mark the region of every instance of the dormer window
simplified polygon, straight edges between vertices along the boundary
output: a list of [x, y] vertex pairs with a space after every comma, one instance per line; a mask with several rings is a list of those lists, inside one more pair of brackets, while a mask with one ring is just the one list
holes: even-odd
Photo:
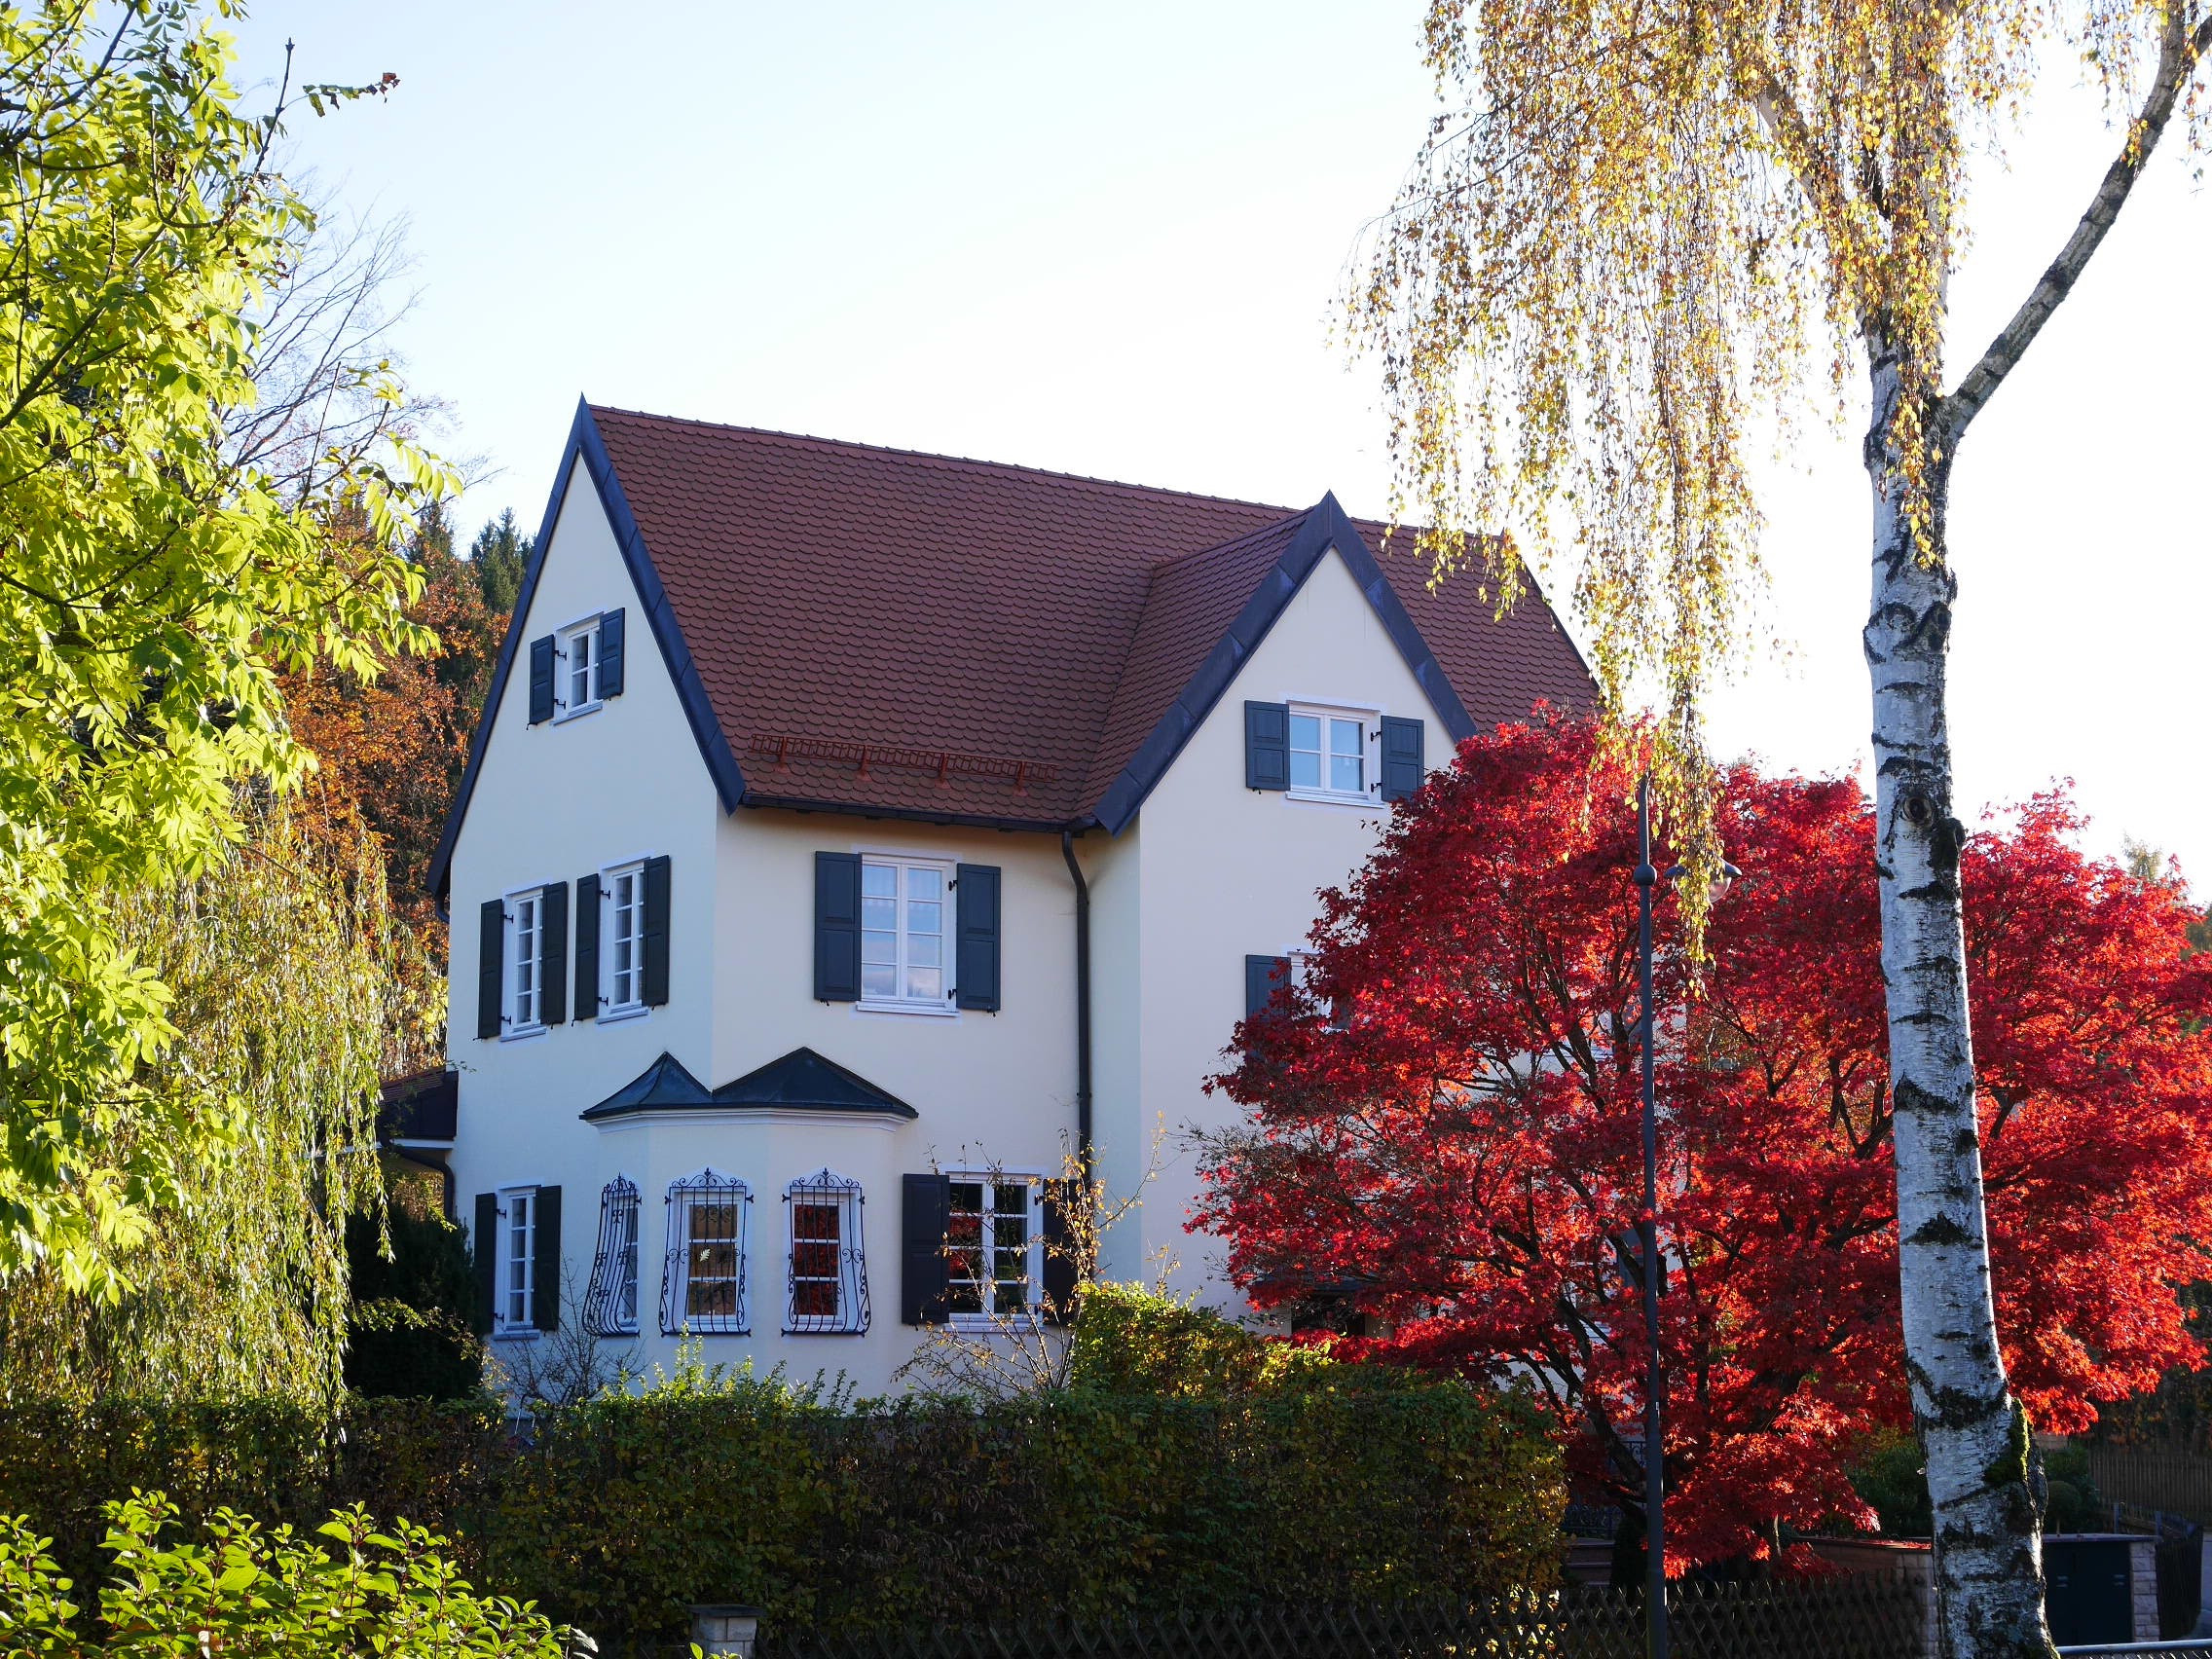
[[1288, 716], [1289, 791], [1293, 795], [1334, 800], [1370, 801], [1373, 771], [1368, 753], [1368, 734], [1375, 718], [1371, 712], [1292, 704]]

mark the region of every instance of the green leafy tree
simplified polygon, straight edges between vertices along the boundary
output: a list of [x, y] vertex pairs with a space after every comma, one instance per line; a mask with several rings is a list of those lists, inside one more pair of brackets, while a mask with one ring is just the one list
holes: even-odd
[[365, 1233], [372, 1257], [384, 1243], [384, 1185], [374, 1140], [380, 1078], [424, 1063], [441, 1013], [415, 936], [395, 915], [386, 894], [382, 849], [356, 817], [312, 793], [306, 802], [243, 807], [247, 838], [209, 861], [196, 877], [140, 892], [111, 907], [120, 942], [167, 988], [179, 1036], [147, 1064], [143, 1085], [156, 1097], [220, 1089], [241, 1107], [241, 1125], [222, 1155], [180, 1170], [171, 1201], [155, 1214], [130, 1262], [131, 1283], [111, 1300], [81, 1294], [53, 1260], [19, 1269], [0, 1300], [0, 1396], [81, 1398], [122, 1393], [196, 1400], [276, 1394], [327, 1410], [341, 1395], [354, 1294], [348, 1233]]
[[[130, 939], [136, 896], [203, 874], [245, 835], [237, 785], [287, 790], [309, 765], [285, 720], [276, 674], [320, 659], [368, 676], [382, 655], [424, 641], [401, 609], [416, 580], [400, 547], [416, 487], [446, 485], [400, 432], [316, 449], [313, 427], [293, 427], [282, 466], [242, 459], [235, 415], [255, 405], [256, 308], [277, 287], [313, 216], [267, 161], [285, 109], [246, 115], [228, 79], [231, 48], [188, 0], [131, 0], [107, 8], [51, 0], [0, 14], [0, 1278], [43, 1268], [67, 1291], [122, 1295], [129, 1252], [146, 1241], [160, 1209], [185, 1200], [211, 1159], [254, 1129], [242, 1096], [223, 1072], [163, 1062], [179, 1031], [175, 991]], [[326, 535], [340, 502], [358, 514], [362, 535]], [[318, 110], [366, 89], [311, 88], [303, 94]], [[387, 401], [401, 394], [371, 367], [356, 388]]]

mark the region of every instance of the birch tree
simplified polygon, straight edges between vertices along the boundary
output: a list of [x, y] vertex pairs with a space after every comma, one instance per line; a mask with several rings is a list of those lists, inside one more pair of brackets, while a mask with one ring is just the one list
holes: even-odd
[[[2009, 1387], [1997, 1340], [1983, 1205], [1945, 679], [1956, 582], [1946, 548], [1947, 488], [1959, 445], [2090, 262], [2169, 127], [2194, 150], [2204, 138], [2202, 56], [2212, 39], [2206, 0], [1430, 0], [1424, 53], [1453, 112], [1435, 122], [1349, 299], [1355, 343], [1380, 354], [1402, 516], [1435, 526], [1420, 538], [1440, 576], [1462, 571], [1510, 605], [1522, 582], [1513, 541], [1466, 537], [1457, 526], [1503, 526], [1545, 547], [1573, 543], [1604, 703], [1617, 715], [1643, 674], [1664, 687], [1658, 760], [1677, 839], [1716, 863], [1698, 701], [1756, 577], [1758, 510], [1746, 462], [1751, 433], [1783, 428], [1811, 402], [1863, 414], [1873, 593], [1862, 637], [1871, 678], [1881, 933], [1897, 1173], [1905, 1366], [1930, 1472], [1944, 1648], [1955, 1656], [2045, 1654], [2036, 1469], [2028, 1419]], [[1965, 164], [2021, 116], [2042, 53], [2080, 62], [2113, 117], [2115, 152], [2077, 223], [2003, 329], [1958, 370], [1949, 353], [1948, 284], [1965, 242]]]

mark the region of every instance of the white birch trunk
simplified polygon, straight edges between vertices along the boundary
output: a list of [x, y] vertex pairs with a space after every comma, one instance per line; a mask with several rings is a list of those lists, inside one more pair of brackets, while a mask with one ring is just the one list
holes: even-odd
[[1904, 1353], [1917, 1427], [1926, 1451], [1933, 1506], [1940, 1648], [1946, 1659], [2011, 1659], [2053, 1652], [2044, 1620], [2038, 1495], [2042, 1483], [2024, 1412], [2010, 1394], [1997, 1338], [1988, 1258], [1962, 925], [1959, 851], [1964, 835], [1953, 807], [1944, 682], [1955, 581], [1943, 553], [1943, 512], [1950, 458], [1945, 452], [1931, 482], [1936, 563], [1923, 563], [1903, 513], [1898, 457], [1887, 440], [1900, 388], [1895, 352], [1883, 340], [1869, 339], [1874, 406], [1864, 457], [1873, 487], [1872, 608], [1862, 640], [1871, 677], [1877, 785], [1877, 854], [1897, 1175]]

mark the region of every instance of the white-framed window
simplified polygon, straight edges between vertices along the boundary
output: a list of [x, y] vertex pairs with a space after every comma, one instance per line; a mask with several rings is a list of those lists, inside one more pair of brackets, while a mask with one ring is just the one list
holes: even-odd
[[868, 1328], [869, 1314], [863, 1224], [864, 1197], [861, 1184], [826, 1168], [792, 1182], [785, 1193], [790, 1251], [785, 1332], [860, 1334]]
[[502, 1035], [508, 1037], [532, 1034], [543, 1027], [545, 935], [544, 887], [534, 887], [505, 896], [505, 1019]]
[[987, 1325], [995, 1318], [1034, 1314], [1041, 1309], [1044, 1293], [1043, 1181], [1041, 1176], [994, 1171], [949, 1173], [947, 1199], [947, 1280], [945, 1306], [953, 1324]]
[[672, 1183], [667, 1194], [667, 1245], [660, 1322], [663, 1334], [750, 1334], [746, 1267], [750, 1192], [744, 1181], [709, 1169]]
[[[1302, 992], [1317, 995], [1313, 985], [1313, 974], [1316, 958], [1311, 951], [1294, 949], [1286, 953], [1292, 984]], [[1349, 998], [1340, 995], [1331, 999], [1326, 1019], [1326, 1030], [1343, 1031], [1348, 1029], [1351, 1022], [1351, 1006]]]
[[951, 862], [864, 853], [861, 867], [861, 1008], [905, 1012], [953, 1013], [948, 953], [951, 919], [949, 897], [953, 868]]
[[495, 1329], [500, 1335], [535, 1334], [535, 1298], [538, 1288], [535, 1282], [537, 1196], [536, 1187], [501, 1189], [497, 1196], [498, 1209]]
[[645, 1012], [644, 952], [645, 908], [644, 862], [638, 861], [603, 871], [600, 882], [603, 909], [599, 947], [602, 1019]]
[[1377, 727], [1377, 716], [1371, 711], [1293, 703], [1288, 712], [1289, 794], [1308, 798], [1371, 802], [1378, 767], [1370, 752], [1371, 734]]
[[603, 1189], [599, 1239], [585, 1306], [585, 1327], [591, 1334], [603, 1336], [634, 1335], [638, 1333], [640, 1194], [636, 1185], [619, 1174]]
[[601, 664], [600, 618], [595, 616], [560, 631], [556, 652], [557, 721], [596, 710], [601, 704], [600, 674]]

